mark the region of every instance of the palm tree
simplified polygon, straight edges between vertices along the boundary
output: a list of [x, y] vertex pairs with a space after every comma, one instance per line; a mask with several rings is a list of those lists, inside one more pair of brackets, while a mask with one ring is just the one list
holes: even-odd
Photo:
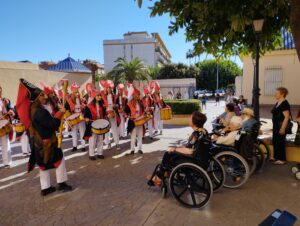
[[158, 79], [160, 72], [160, 67], [156, 66], [155, 67], [151, 66], [149, 66], [146, 71], [147, 75], [152, 79]]
[[149, 76], [146, 72], [146, 68], [142, 61], [140, 59], [136, 58], [132, 59], [132, 61], [130, 62], [123, 58], [119, 58], [115, 61], [117, 64], [112, 70], [112, 71], [107, 74], [106, 78], [112, 80], [116, 83], [125, 83], [126, 81], [131, 83], [136, 80], [139, 81], [147, 81], [149, 80]]

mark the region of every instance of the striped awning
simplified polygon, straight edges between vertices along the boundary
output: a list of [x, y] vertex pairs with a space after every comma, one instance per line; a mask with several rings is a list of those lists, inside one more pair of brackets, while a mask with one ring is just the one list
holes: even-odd
[[67, 58], [61, 61], [55, 65], [54, 65], [47, 69], [51, 71], [69, 72], [76, 72], [91, 73], [91, 70], [79, 62], [75, 61], [73, 58], [69, 57], [67, 57]]

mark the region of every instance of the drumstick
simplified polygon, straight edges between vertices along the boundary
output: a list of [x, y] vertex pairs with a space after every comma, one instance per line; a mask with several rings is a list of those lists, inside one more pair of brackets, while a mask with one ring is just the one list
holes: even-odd
[[[66, 98], [68, 85], [68, 80], [62, 80], [63, 90], [63, 101], [62, 105], [63, 103], [62, 107], [65, 107], [66, 102]], [[63, 126], [64, 120], [61, 120], [60, 127], [59, 126], [58, 142], [58, 148], [61, 148], [62, 142], [62, 136]]]

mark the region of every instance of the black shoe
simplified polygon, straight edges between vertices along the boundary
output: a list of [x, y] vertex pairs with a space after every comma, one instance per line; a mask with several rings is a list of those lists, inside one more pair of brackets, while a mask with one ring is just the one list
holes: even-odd
[[104, 159], [104, 156], [102, 155], [97, 155], [98, 159]]
[[10, 167], [10, 165], [4, 165], [5, 170], [6, 169], [9, 169]]
[[72, 135], [68, 135], [68, 138], [72, 138]]
[[76, 152], [77, 151], [77, 147], [73, 147], [72, 152]]
[[94, 156], [90, 156], [89, 159], [92, 160], [96, 160], [96, 157]]
[[140, 154], [143, 154], [143, 151], [142, 150], [138, 150], [139, 155]]
[[129, 153], [132, 155], [134, 155], [134, 151], [133, 150]]
[[58, 186], [58, 190], [61, 191], [65, 192], [72, 191], [72, 189], [73, 191], [72, 186], [69, 185], [65, 182], [61, 182], [63, 183], [59, 183]]
[[153, 140], [153, 137], [151, 135], [150, 140]]
[[52, 186], [46, 189], [41, 190], [41, 195], [44, 196], [48, 195], [56, 191], [56, 188]]
[[82, 153], [83, 152], [86, 152], [87, 151], [85, 147], [81, 148]]

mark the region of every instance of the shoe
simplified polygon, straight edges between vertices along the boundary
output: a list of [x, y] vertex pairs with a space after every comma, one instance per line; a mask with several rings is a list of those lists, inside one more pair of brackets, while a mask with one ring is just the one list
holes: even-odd
[[118, 143], [116, 146], [116, 150], [118, 151], [121, 150], [120, 145]]
[[69, 185], [65, 182], [61, 182], [63, 183], [58, 183], [58, 190], [61, 191], [65, 192], [72, 191], [72, 189], [73, 191], [72, 186]]
[[139, 155], [140, 154], [143, 154], [143, 151], [142, 150], [138, 150]]
[[133, 150], [129, 153], [132, 155], [134, 155], [134, 150]]
[[162, 133], [164, 132], [160, 131], [160, 135], [164, 134]]
[[73, 147], [72, 152], [76, 152], [77, 151], [77, 147]]
[[97, 159], [96, 158], [95, 156], [90, 156], [89, 159], [93, 161]]
[[153, 135], [155, 135], [159, 132], [155, 131], [154, 130]]
[[9, 169], [10, 167], [10, 165], [4, 165], [5, 170], [6, 169]]
[[110, 151], [111, 147], [111, 144], [108, 144], [108, 148]]
[[151, 135], [150, 140], [153, 140], [153, 137]]
[[56, 191], [56, 188], [52, 186], [46, 189], [41, 190], [41, 196], [46, 196]]
[[104, 159], [104, 156], [102, 155], [97, 155], [98, 159]]
[[72, 138], [72, 135], [68, 135], [69, 138]]
[[82, 153], [83, 152], [86, 152], [87, 151], [85, 147], [81, 148]]

